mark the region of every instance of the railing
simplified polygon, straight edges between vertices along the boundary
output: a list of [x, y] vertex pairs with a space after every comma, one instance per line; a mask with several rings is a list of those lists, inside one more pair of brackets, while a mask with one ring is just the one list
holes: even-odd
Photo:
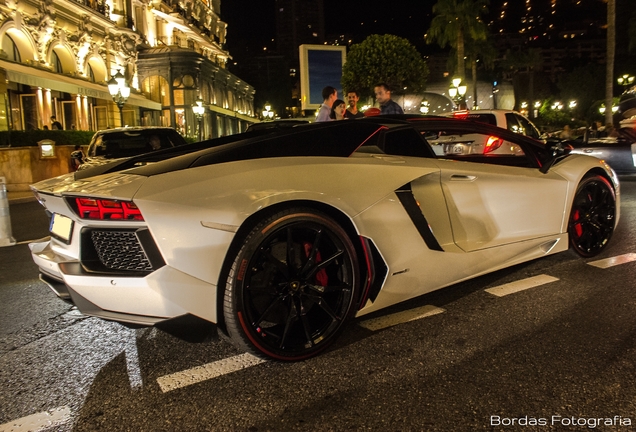
[[90, 8], [110, 19], [110, 6], [103, 0], [72, 0], [77, 3], [81, 4]]

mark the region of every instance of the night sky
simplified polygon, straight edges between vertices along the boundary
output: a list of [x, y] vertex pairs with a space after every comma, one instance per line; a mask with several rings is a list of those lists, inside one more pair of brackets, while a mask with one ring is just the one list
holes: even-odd
[[[404, 37], [416, 44], [423, 41], [423, 35], [430, 25], [432, 1], [401, 1], [389, 2], [385, 0], [349, 1], [324, 0], [325, 14], [325, 36], [347, 34], [355, 36], [354, 42], [361, 42], [367, 35], [389, 33]], [[239, 58], [245, 55], [253, 55], [262, 54], [264, 45], [270, 50], [275, 49], [275, 9], [273, 0], [240, 1], [236, 0], [221, 0], [221, 19], [228, 24], [227, 47], [231, 55]]]

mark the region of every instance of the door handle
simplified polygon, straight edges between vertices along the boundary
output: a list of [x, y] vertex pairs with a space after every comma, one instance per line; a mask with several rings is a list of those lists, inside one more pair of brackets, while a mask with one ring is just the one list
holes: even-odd
[[472, 175], [459, 175], [455, 174], [450, 176], [452, 182], [453, 181], [473, 181], [477, 179], [477, 177]]

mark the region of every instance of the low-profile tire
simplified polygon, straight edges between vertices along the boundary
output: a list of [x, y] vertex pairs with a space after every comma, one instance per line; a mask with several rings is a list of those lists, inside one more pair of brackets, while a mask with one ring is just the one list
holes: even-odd
[[614, 231], [616, 212], [616, 198], [614, 189], [606, 178], [596, 175], [592, 175], [583, 179], [579, 185], [575, 194], [569, 219], [568, 231], [571, 248], [580, 256], [589, 257], [599, 254], [607, 245]]
[[348, 318], [352, 315], [359, 284], [359, 272], [355, 249], [343, 228], [326, 215], [309, 208], [293, 208], [279, 212], [260, 221], [245, 238], [229, 272], [224, 297], [224, 316], [229, 336], [237, 347], [261, 357], [287, 361], [302, 360], [318, 354], [334, 342]]

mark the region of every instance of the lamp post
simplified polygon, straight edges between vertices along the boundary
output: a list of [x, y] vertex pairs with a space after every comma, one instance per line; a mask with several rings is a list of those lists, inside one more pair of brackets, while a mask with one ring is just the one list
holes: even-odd
[[122, 127], [124, 126], [123, 107], [127, 100], [130, 95], [130, 88], [127, 84], [124, 76], [121, 72], [121, 70], [118, 70], [117, 74], [111, 77], [111, 78], [108, 82], [108, 86], [109, 92], [113, 98], [114, 103], [118, 106], [120, 115], [120, 122]]
[[449, 88], [449, 95], [455, 103], [459, 109], [466, 109], [466, 105], [464, 100], [464, 96], [467, 90], [467, 85], [463, 84], [461, 78], [454, 78], [450, 87]]
[[635, 80], [635, 77], [628, 74], [623, 75], [617, 79], [618, 84], [625, 87], [629, 86], [633, 84]]
[[430, 104], [428, 100], [424, 100], [421, 102], [420, 111], [421, 113], [426, 115], [429, 113], [430, 109]]
[[263, 119], [266, 121], [269, 120], [273, 120], [274, 116], [274, 112], [271, 110], [271, 106], [270, 104], [266, 104], [264, 107], [264, 109], [262, 112]]
[[193, 113], [195, 114], [197, 120], [198, 134], [198, 140], [201, 141], [202, 139], [202, 132], [201, 121], [205, 112], [205, 107], [203, 106], [204, 102], [199, 95], [195, 102], [192, 106]]

